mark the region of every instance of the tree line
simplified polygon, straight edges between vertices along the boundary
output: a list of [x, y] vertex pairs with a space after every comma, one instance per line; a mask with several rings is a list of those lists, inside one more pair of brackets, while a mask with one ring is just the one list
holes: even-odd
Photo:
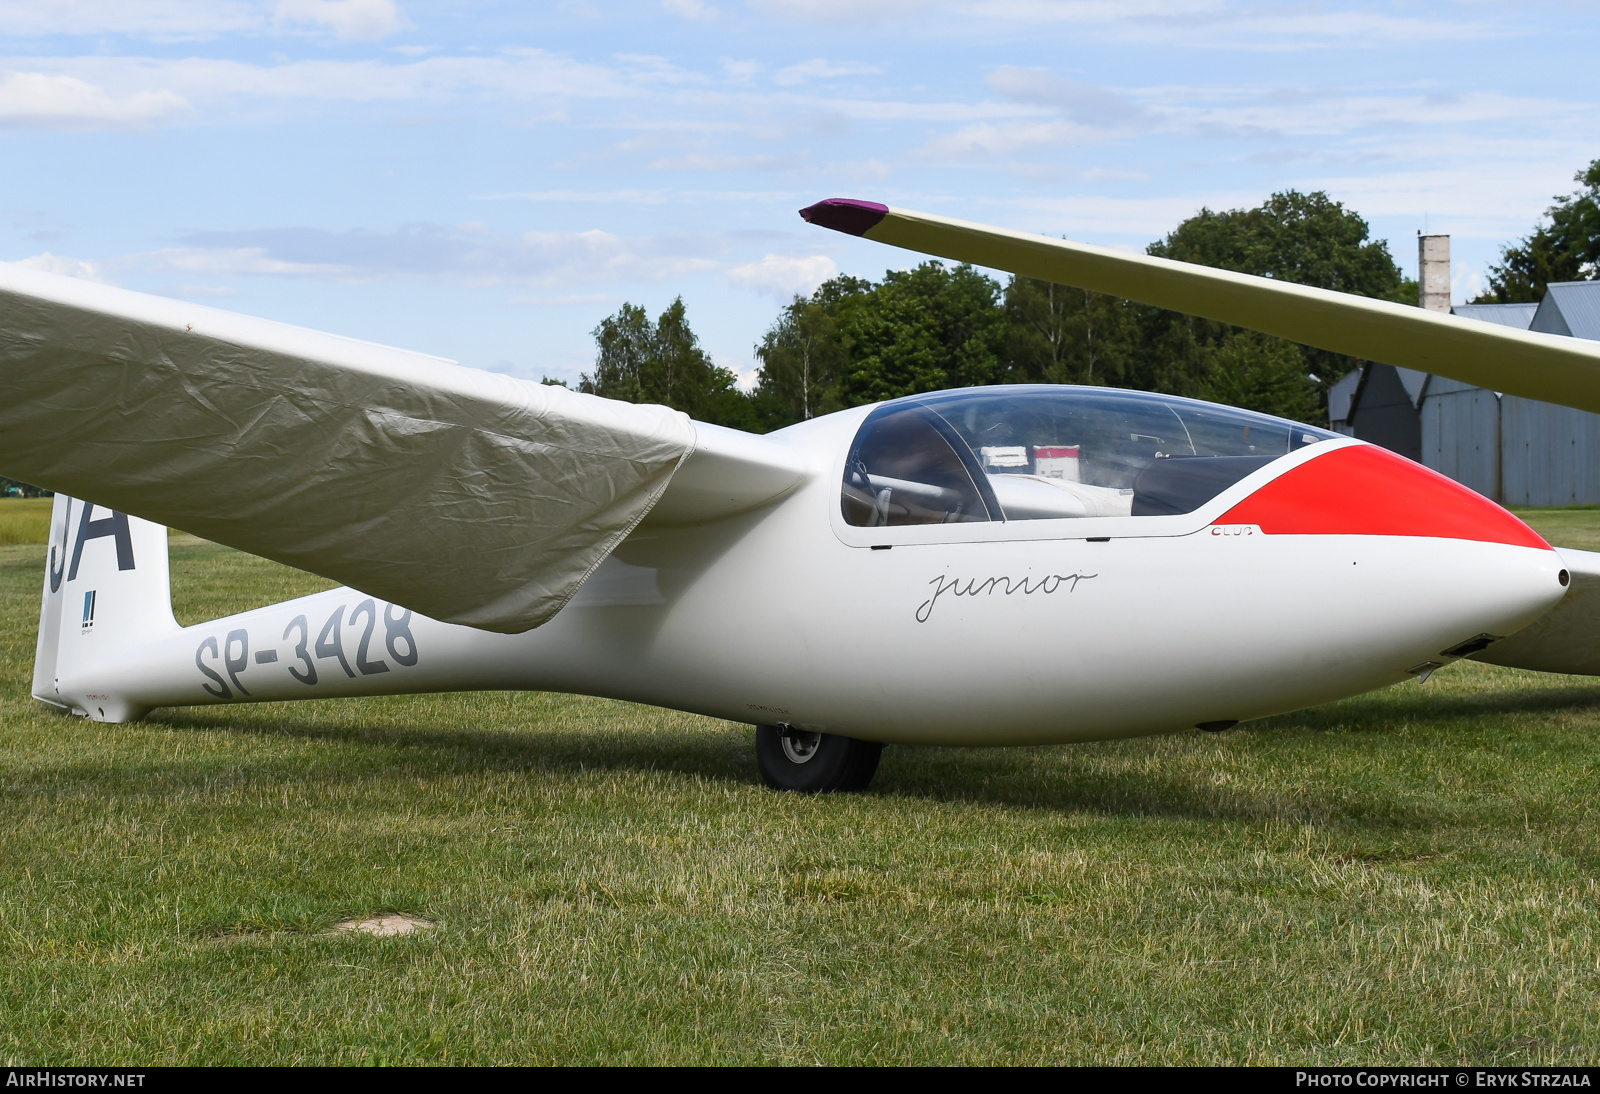
[[20, 481], [0, 476], [0, 497], [22, 497], [27, 498], [50, 497], [53, 493]]
[[[610, 397], [664, 403], [705, 421], [764, 432], [846, 407], [937, 389], [1004, 383], [1102, 384], [1205, 398], [1302, 420], [1325, 419], [1326, 385], [1354, 366], [1349, 359], [1235, 327], [1021, 276], [1001, 282], [971, 267], [928, 261], [908, 270], [889, 271], [878, 281], [837, 276], [783, 307], [755, 349], [761, 370], [751, 393], [739, 392], [734, 374], [713, 364], [690, 329], [680, 297], [652, 323], [643, 309], [629, 303], [596, 327], [596, 367], [580, 379], [580, 390]], [[1250, 210], [1200, 211], [1146, 250], [1155, 255], [1415, 304], [1417, 287], [1398, 269], [1384, 242], [1371, 239], [1367, 222], [1324, 194], [1287, 191]]]
[[1502, 249], [1501, 261], [1489, 269], [1488, 288], [1473, 303], [1529, 303], [1541, 301], [1550, 282], [1593, 280], [1600, 275], [1600, 158], [1573, 176], [1580, 188], [1571, 194], [1557, 197], [1545, 215], [1545, 221], [1525, 238]]
[[[969, 266], [928, 261], [908, 270], [888, 271], [879, 282], [839, 275], [783, 307], [755, 349], [761, 372], [751, 393], [740, 392], [732, 371], [714, 365], [689, 327], [681, 297], [652, 323], [644, 309], [628, 303], [596, 327], [597, 359], [579, 389], [619, 399], [665, 403], [704, 421], [763, 433], [846, 407], [937, 389], [1004, 383], [1100, 384], [1197, 397], [1310, 422], [1326, 421], [1327, 387], [1355, 367], [1354, 359], [1228, 325], [1025, 277], [1010, 277], [1004, 284]], [[1145, 250], [1152, 255], [1414, 305], [1419, 293], [1362, 217], [1322, 192], [1289, 191], [1274, 194], [1257, 208], [1198, 212]], [[1590, 279], [1600, 272], [1600, 159], [1576, 176], [1582, 189], [1558, 200], [1531, 235], [1505, 248], [1480, 302], [1539, 300], [1548, 281]]]

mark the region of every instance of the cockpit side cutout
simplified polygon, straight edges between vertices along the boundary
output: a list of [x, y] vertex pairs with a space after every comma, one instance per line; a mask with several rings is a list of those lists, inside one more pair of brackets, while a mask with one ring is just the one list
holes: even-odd
[[844, 515], [850, 524], [868, 527], [955, 523], [1005, 519], [984, 474], [976, 467], [968, 445], [941, 415], [920, 404], [886, 406], [887, 413], [877, 413], [858, 434], [847, 461], [843, 494]]

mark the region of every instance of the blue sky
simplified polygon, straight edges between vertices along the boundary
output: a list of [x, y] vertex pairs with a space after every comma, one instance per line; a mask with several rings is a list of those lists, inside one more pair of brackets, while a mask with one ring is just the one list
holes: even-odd
[[428, 352], [522, 376], [574, 378], [593, 361], [592, 327], [627, 299], [657, 311], [678, 294], [715, 359], [748, 377], [754, 345], [784, 299], [839, 271], [876, 278], [914, 257], [803, 225], [795, 209], [825, 196], [854, 196], [1114, 246], [1138, 249], [1199, 208], [1253, 205], [1277, 188], [1324, 189], [1363, 215], [1412, 273], [1418, 228], [1452, 234], [1457, 298], [1471, 293], [1502, 243], [1524, 234], [1576, 170], [1600, 154], [1599, 8], [1593, 3], [1240, 4], [1230, 0], [646, 0], [637, 3], [435, 4], [409, 0], [0, 0], [0, 258]]

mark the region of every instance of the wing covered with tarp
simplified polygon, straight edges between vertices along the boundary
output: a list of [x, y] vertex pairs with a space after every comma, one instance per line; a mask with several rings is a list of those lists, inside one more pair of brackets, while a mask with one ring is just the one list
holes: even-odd
[[320, 574], [441, 620], [504, 632], [521, 632], [549, 620], [666, 490], [675, 470], [695, 446], [696, 428], [685, 415], [664, 407], [626, 404], [468, 368], [436, 358], [0, 263], [0, 473]]

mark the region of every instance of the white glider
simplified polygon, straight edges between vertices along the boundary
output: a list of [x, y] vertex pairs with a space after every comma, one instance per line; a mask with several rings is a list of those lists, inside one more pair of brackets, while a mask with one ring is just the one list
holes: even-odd
[[[1600, 674], [1600, 557], [1553, 549], [1514, 516], [1444, 477], [1364, 443], [1247, 411], [1145, 393], [1074, 387], [970, 388], [849, 409], [759, 438], [694, 422], [667, 408], [624, 404], [484, 373], [428, 357], [12, 267], [0, 269], [0, 473], [57, 490], [33, 687], [36, 697], [79, 715], [116, 722], [165, 706], [488, 688], [561, 690], [622, 698], [756, 723], [759, 766], [770, 784], [808, 791], [865, 786], [883, 743], [997, 744], [1081, 740], [1225, 725], [1368, 690], [1467, 656], [1554, 671]], [[927, 252], [1123, 296], [1549, 401], [1600, 411], [1600, 348], [1335, 293], [838, 199], [804, 211], [811, 222]], [[183, 629], [171, 616], [165, 525], [331, 577], [347, 587]]]

